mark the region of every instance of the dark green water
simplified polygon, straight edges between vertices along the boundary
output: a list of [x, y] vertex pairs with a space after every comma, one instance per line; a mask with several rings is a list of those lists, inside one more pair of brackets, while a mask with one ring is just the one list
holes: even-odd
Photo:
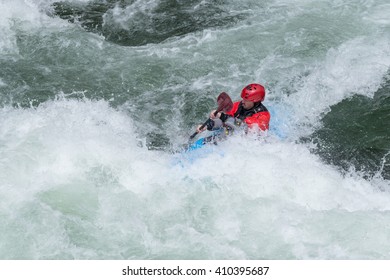
[[[93, 1], [83, 4], [76, 5], [65, 1], [53, 3], [54, 10], [54, 14], [73, 23], [77, 22], [84, 28], [89, 31], [102, 35], [109, 41], [118, 44], [128, 46], [138, 46], [150, 43], [158, 43], [175, 36], [180, 36], [209, 28], [215, 28], [233, 25], [245, 17], [245, 12], [235, 14], [230, 12], [227, 1], [220, 0], [211, 2], [196, 0], [184, 1], [166, 0], [148, 4], [137, 5], [137, 1], [133, 0], [121, 1], [112, 0], [110, 1]], [[132, 13], [131, 18], [126, 18], [124, 22], [115, 21], [117, 16], [125, 16], [127, 11]]]
[[377, 90], [372, 98], [356, 95], [331, 107], [331, 111], [322, 118], [323, 127], [311, 135], [311, 139], [318, 147], [313, 151], [318, 154], [329, 163], [334, 164], [341, 167], [345, 170], [350, 170], [351, 166], [366, 174], [367, 177], [380, 175], [389, 181], [390, 177], [390, 82], [388, 79], [378, 91]]

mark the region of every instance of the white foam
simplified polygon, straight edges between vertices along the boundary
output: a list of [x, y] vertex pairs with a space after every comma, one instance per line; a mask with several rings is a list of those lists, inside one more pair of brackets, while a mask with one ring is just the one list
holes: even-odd
[[[144, 20], [153, 16], [153, 11], [155, 7], [159, 4], [159, 0], [149, 0], [145, 1], [137, 0], [123, 8], [117, 5], [112, 9], [105, 14], [103, 18], [104, 20], [104, 24], [110, 24], [114, 23], [120, 26], [123, 30], [128, 30], [134, 25], [140, 24], [144, 24]], [[142, 20], [136, 20], [141, 16]]]
[[390, 41], [388, 37], [378, 38], [367, 36], [356, 38], [344, 43], [336, 49], [330, 49], [327, 54], [325, 61], [319, 63], [316, 67], [312, 69], [309, 75], [302, 80], [303, 85], [293, 94], [284, 100], [294, 109], [294, 117], [296, 118], [297, 126], [302, 128], [307, 124], [311, 127], [308, 131], [302, 130], [302, 135], [311, 133], [324, 113], [327, 113], [330, 107], [349, 97], [358, 94], [370, 97], [377, 91], [380, 86], [390, 67]]
[[[27, 188], [25, 182], [32, 178], [37, 179], [28, 189], [28, 191], [44, 188], [45, 182], [65, 182], [74, 177], [80, 177], [88, 168], [108, 164], [116, 165], [121, 161], [137, 155], [138, 148], [130, 120], [109, 107], [107, 103], [102, 101], [94, 101], [58, 100], [46, 102], [35, 109], [21, 109], [1, 108], [2, 121], [0, 129], [1, 141], [4, 146], [2, 150], [3, 160], [2, 164], [6, 174], [3, 179], [2, 185], [15, 186], [9, 191], [18, 193], [20, 188]], [[24, 170], [24, 175], [20, 177], [21, 170]], [[115, 142], [115, 147], [109, 144]]]
[[27, 33], [36, 32], [42, 27], [44, 27], [49, 30], [52, 29], [57, 30], [60, 28], [69, 27], [69, 23], [58, 18], [49, 17], [45, 12], [50, 9], [50, 5], [54, 0], [45, 1], [13, 0], [15, 1], [6, 1], [0, 3], [0, 50], [3, 55], [10, 55], [14, 57], [18, 57], [19, 53], [17, 42], [17, 34], [22, 31]]

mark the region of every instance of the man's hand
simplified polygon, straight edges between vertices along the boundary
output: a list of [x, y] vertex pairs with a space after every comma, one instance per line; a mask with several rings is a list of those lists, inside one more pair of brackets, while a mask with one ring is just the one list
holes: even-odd
[[200, 129], [202, 125], [198, 125], [196, 130], [198, 134], [199, 133], [200, 133], [206, 130], [207, 128], [207, 126], [205, 126], [201, 129]]
[[209, 115], [210, 119], [219, 119], [221, 115], [221, 112], [218, 112], [215, 116], [216, 110], [212, 110], [214, 111], [211, 111], [210, 116]]

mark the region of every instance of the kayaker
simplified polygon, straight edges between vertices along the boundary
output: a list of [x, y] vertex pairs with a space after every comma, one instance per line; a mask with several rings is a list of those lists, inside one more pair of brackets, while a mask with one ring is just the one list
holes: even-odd
[[226, 112], [221, 112], [214, 116], [215, 110], [210, 113], [210, 118], [211, 120], [206, 127], [199, 131], [200, 125], [197, 129], [198, 133], [206, 129], [211, 130], [217, 129], [223, 126], [233, 129], [232, 124], [233, 122], [235, 127], [240, 126], [245, 123], [248, 129], [256, 129], [261, 131], [265, 131], [269, 130], [270, 114], [267, 109], [262, 103], [265, 97], [265, 88], [261, 85], [256, 83], [252, 83], [243, 88], [241, 92], [241, 101], [234, 102], [231, 110]]

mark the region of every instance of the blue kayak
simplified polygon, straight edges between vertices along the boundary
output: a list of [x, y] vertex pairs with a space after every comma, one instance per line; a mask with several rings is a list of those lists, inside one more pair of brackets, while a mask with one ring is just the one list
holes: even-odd
[[214, 144], [216, 145], [219, 140], [221, 140], [222, 137], [225, 133], [224, 127], [219, 129], [211, 131], [206, 137], [204, 137], [200, 138], [193, 143], [188, 146], [186, 150], [186, 152], [196, 150], [203, 147], [204, 145], [209, 144]]

